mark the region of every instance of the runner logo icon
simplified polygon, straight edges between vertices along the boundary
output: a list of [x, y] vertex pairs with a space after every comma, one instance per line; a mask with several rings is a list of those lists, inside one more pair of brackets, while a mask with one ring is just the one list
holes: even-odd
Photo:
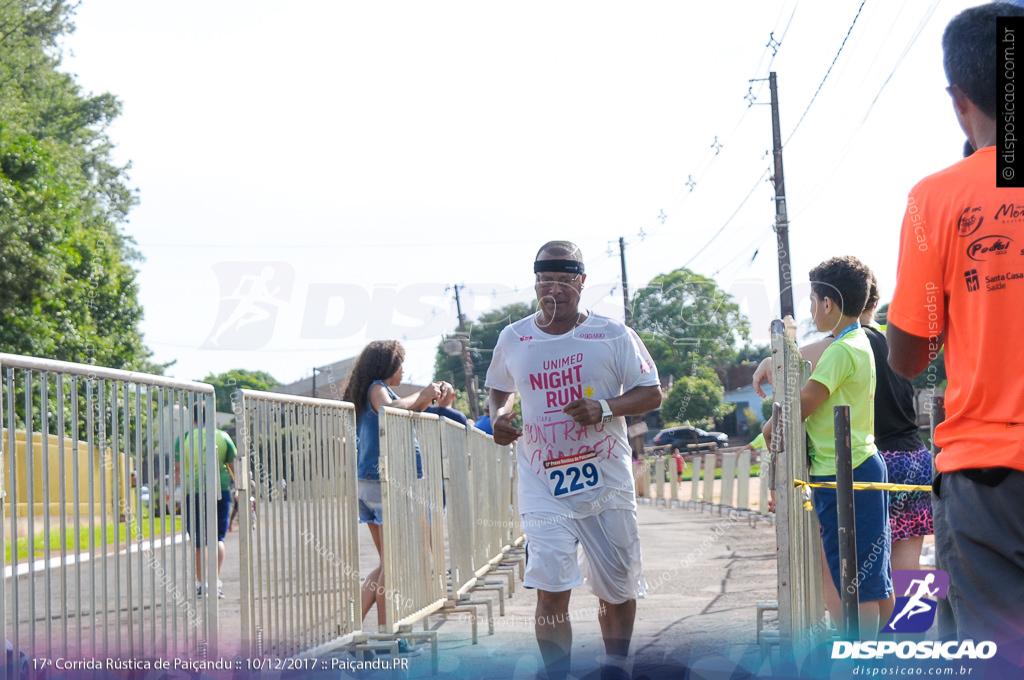
[[934, 622], [937, 604], [936, 600], [927, 598], [946, 598], [949, 582], [948, 574], [941, 570], [894, 570], [892, 576], [895, 590], [897, 594], [895, 607], [887, 625], [882, 629], [881, 633], [921, 633], [929, 629]]

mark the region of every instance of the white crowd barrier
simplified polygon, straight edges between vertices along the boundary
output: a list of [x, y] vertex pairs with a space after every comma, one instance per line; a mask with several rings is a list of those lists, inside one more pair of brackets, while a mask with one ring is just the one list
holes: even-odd
[[441, 429], [443, 458], [442, 465], [445, 482], [445, 495], [449, 563], [450, 567], [449, 586], [450, 599], [457, 600], [464, 598], [475, 586], [478, 578], [474, 548], [477, 526], [481, 519], [476, 517], [473, 482], [466, 428], [460, 424], [444, 420]]
[[[760, 487], [756, 510], [751, 503], [751, 459], [749, 451], [726, 451], [719, 453], [707, 453], [692, 457], [688, 464], [684, 462], [681, 469], [674, 455], [656, 455], [648, 457], [638, 469], [637, 487], [642, 502], [694, 508], [710, 508], [724, 513], [728, 510], [739, 510], [764, 516], [768, 515], [765, 485], [759, 483]], [[689, 465], [691, 472], [688, 492], [686, 482], [680, 479]], [[721, 474], [716, 481], [717, 459], [721, 456]]]
[[809, 374], [809, 364], [803, 360], [782, 321], [776, 319], [771, 326], [772, 362], [775, 408], [778, 417], [774, 425], [771, 450], [776, 494], [776, 528], [778, 540], [778, 587], [779, 641], [783, 655], [802, 655], [818, 645], [830, 630], [821, 623], [824, 610], [822, 580], [820, 531], [816, 514], [805, 510], [801, 498], [792, 485], [794, 479], [808, 480], [809, 470], [806, 446], [806, 432], [801, 415], [801, 390]]
[[[497, 592], [500, 612], [504, 614], [504, 591], [500, 585], [485, 576], [498, 569], [501, 558], [506, 554], [505, 539], [514, 528], [510, 513], [512, 500], [494, 494], [494, 489], [506, 489], [511, 481], [508, 447], [496, 446], [489, 434], [443, 419], [441, 423], [449, 564], [449, 599], [445, 611], [471, 611], [476, 615], [476, 606], [486, 606], [488, 613], [488, 632], [493, 634], [493, 604], [490, 599], [471, 599], [472, 592], [484, 590]], [[475, 615], [472, 640], [476, 641]]]
[[[239, 389], [234, 396], [239, 462], [235, 469], [239, 487], [241, 594], [242, 652], [247, 655], [285, 657], [344, 642], [361, 629], [357, 487], [357, 461], [354, 406], [348, 403]], [[247, 509], [249, 498], [255, 507], [254, 517]]]
[[[382, 633], [389, 635], [403, 634], [411, 637], [411, 625], [421, 622], [425, 624], [428, 616], [444, 608], [447, 598], [441, 439], [439, 416], [385, 407], [380, 412], [380, 472], [383, 509], [383, 555], [386, 593], [384, 600], [386, 615]], [[433, 657], [436, 666], [436, 633], [424, 633], [416, 637], [428, 637], [432, 645]]]
[[[222, 621], [216, 595], [217, 541], [205, 541], [197, 552], [186, 517], [195, 514], [203, 536], [216, 536], [216, 503], [222, 489], [215, 451], [215, 394], [211, 385], [85, 365], [0, 354], [0, 470], [3, 480], [1, 535], [8, 556], [0, 556], [5, 581], [0, 592], [0, 623], [15, 657], [83, 659], [217, 659], [221, 653], [281, 657], [307, 655], [376, 636], [361, 629], [357, 465], [355, 414], [352, 404], [243, 390], [233, 395], [238, 453], [235, 472], [239, 503], [240, 620]], [[381, 411], [381, 459], [386, 621], [376, 637], [431, 638], [436, 670], [436, 632], [412, 633], [412, 625], [461, 601], [473, 590], [492, 586], [488, 574], [506, 575], [512, 593], [512, 566], [524, 541], [515, 490], [515, 468], [512, 447], [496, 445], [490, 436], [428, 415], [387, 408]], [[175, 448], [179, 449], [180, 487], [176, 489]], [[446, 510], [443, 474], [449, 479], [450, 505]], [[198, 437], [192, 434], [194, 413], [199, 414]], [[423, 474], [417, 471], [417, 445]]]
[[[214, 428], [204, 421], [215, 412], [213, 388], [208, 385], [100, 367], [5, 354], [0, 354], [0, 420], [3, 424], [0, 459], [3, 482], [3, 519], [0, 534], [10, 558], [0, 555], [4, 581], [0, 596], [0, 625], [16, 656], [80, 659], [161, 656], [188, 659], [215, 654], [218, 647], [218, 599], [200, 597], [196, 587], [195, 548], [175, 508], [198, 496], [201, 533], [215, 536], [215, 494], [220, 487], [215, 459], [199, 460], [199, 451], [213, 448]], [[174, 492], [174, 453], [176, 443], [192, 430], [192, 412], [199, 406], [202, 436], [189, 438], [181, 454], [181, 488], [187, 490], [183, 499]], [[204, 592], [217, 587], [209, 565], [216, 565], [216, 540], [199, 553]]]

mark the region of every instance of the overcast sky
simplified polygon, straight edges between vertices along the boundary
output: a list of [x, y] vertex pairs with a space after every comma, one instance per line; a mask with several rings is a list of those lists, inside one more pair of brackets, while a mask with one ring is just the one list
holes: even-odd
[[955, 120], [941, 66], [941, 32], [949, 19], [973, 1], [727, 2], [235, 2], [83, 0], [64, 65], [88, 92], [112, 92], [125, 104], [111, 131], [117, 161], [132, 163], [131, 180], [141, 198], [125, 229], [146, 259], [138, 265], [145, 340], [173, 376], [194, 379], [235, 368], [267, 371], [285, 383], [308, 376], [312, 368], [354, 355], [371, 339], [396, 337], [407, 345], [406, 381], [425, 384], [431, 377], [436, 343], [457, 324], [452, 286], [458, 283], [468, 318], [514, 301], [532, 299], [532, 258], [545, 240], [570, 239], [582, 246], [589, 274], [583, 303], [601, 314], [623, 315], [618, 239], [624, 236], [630, 289], [683, 265], [714, 278], [740, 302], [760, 343], [779, 308], [771, 165], [770, 70], [777, 71], [798, 320], [808, 318], [806, 271], [830, 255], [853, 254], [875, 269], [885, 303], [893, 291], [900, 224], [908, 190], [917, 180], [959, 159], [964, 137]]

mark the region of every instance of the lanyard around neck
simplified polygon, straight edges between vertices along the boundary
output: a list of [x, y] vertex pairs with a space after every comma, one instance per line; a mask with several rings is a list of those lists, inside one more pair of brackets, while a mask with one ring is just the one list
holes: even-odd
[[846, 334], [856, 330], [862, 327], [860, 321], [856, 321], [844, 328], [835, 338], [833, 342], [835, 342], [842, 338]]

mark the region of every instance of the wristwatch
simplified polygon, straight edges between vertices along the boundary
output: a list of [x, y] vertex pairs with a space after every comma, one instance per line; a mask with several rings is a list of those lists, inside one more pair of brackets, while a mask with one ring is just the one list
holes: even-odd
[[606, 400], [600, 398], [598, 401], [602, 409], [601, 424], [607, 424], [611, 422], [613, 417], [612, 411]]

